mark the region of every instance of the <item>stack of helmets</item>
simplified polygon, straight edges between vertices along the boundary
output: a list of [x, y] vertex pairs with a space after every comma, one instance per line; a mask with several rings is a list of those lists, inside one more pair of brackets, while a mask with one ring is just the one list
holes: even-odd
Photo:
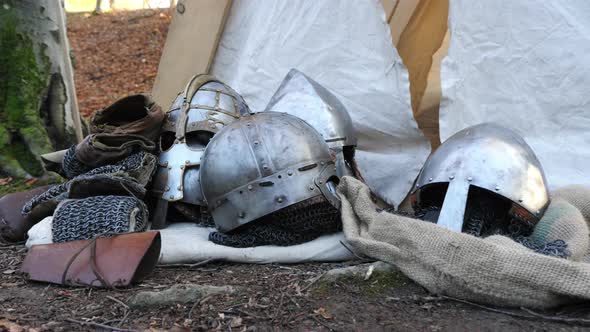
[[174, 102], [163, 123], [160, 138], [160, 152], [157, 171], [154, 178], [151, 192], [156, 201], [152, 225], [154, 229], [165, 228], [169, 210], [167, 206], [172, 205], [175, 213], [180, 215], [182, 219], [206, 224], [211, 220], [205, 212], [206, 202], [202, 193], [200, 181], [200, 168], [205, 148], [213, 136], [222, 128], [236, 121], [242, 116], [249, 114], [249, 109], [242, 97], [230, 87], [210, 75], [201, 74], [192, 77], [186, 85], [184, 91], [180, 93]]
[[339, 200], [336, 194], [336, 187], [339, 180], [330, 150], [323, 137], [308, 123], [293, 115], [268, 111], [245, 116], [226, 126], [210, 141], [205, 150], [200, 171], [202, 190], [212, 216], [219, 231], [210, 234], [210, 240], [219, 244], [237, 247], [248, 247], [262, 245], [292, 245], [308, 241], [323, 235], [340, 230]]
[[463, 232], [478, 236], [501, 234], [517, 238], [529, 235], [549, 204], [549, 197], [546, 178], [540, 163], [533, 151], [521, 136], [509, 129], [492, 123], [484, 123], [464, 129], [448, 139], [429, 157], [422, 169], [411, 197], [417, 217], [433, 222], [452, 231]]

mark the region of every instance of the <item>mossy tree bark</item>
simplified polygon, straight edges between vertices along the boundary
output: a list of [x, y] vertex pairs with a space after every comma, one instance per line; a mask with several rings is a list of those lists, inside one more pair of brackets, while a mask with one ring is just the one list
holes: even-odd
[[38, 157], [42, 154], [66, 148], [82, 139], [82, 123], [77, 106], [69, 47], [66, 34], [65, 15], [62, 0], [0, 0], [0, 173], [19, 178], [29, 178], [33, 176], [42, 176], [45, 172]]

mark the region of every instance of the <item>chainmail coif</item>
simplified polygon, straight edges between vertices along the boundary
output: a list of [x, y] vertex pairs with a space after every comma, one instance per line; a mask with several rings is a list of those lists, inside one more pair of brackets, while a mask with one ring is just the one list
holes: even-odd
[[322, 196], [317, 196], [308, 200], [287, 207], [245, 225], [229, 233], [213, 232], [209, 234], [209, 240], [217, 244], [233, 247], [251, 247], [267, 245], [288, 246], [299, 244], [313, 240], [320, 236], [337, 232], [342, 230], [342, 226], [339, 211], [335, 208]]
[[147, 208], [143, 202], [134, 197], [126, 196], [96, 196], [83, 199], [67, 200], [61, 203], [55, 211], [52, 226], [53, 243], [92, 239], [103, 233], [114, 233], [137, 232], [145, 231], [147, 227], [148, 215]]

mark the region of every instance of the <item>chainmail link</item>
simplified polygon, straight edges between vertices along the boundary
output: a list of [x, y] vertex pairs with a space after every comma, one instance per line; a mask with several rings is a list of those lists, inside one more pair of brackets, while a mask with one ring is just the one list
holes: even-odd
[[53, 242], [65, 242], [91, 239], [102, 233], [121, 233], [133, 231], [138, 232], [146, 230], [148, 217], [147, 213], [147, 208], [144, 203], [134, 197], [124, 196], [96, 196], [88, 198], [75, 200], [66, 200], [59, 205], [54, 214], [52, 228]]
[[63, 172], [68, 179], [72, 179], [77, 176], [85, 173], [91, 170], [92, 168], [82, 163], [75, 157], [76, 151], [76, 145], [72, 145], [67, 151], [63, 159], [62, 164], [62, 168]]
[[533, 241], [526, 237], [516, 237], [515, 241], [532, 250], [540, 254], [560, 258], [567, 258], [571, 256], [571, 253], [566, 242], [562, 240], [556, 240], [546, 243], [537, 243]]
[[342, 227], [339, 211], [335, 208], [321, 195], [290, 206], [258, 219], [229, 233], [213, 232], [209, 234], [209, 240], [217, 244], [234, 247], [250, 247], [266, 245], [288, 246], [299, 244], [310, 241], [320, 236], [340, 231]]

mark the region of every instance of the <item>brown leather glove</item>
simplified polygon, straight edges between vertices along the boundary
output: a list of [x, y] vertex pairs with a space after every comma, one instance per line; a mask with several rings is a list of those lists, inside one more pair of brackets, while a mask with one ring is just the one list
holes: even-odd
[[46, 191], [51, 186], [44, 186], [29, 191], [10, 194], [3, 196], [0, 200], [0, 239], [9, 242], [17, 242], [25, 240], [26, 234], [31, 227], [41, 220], [44, 216], [33, 213], [25, 216], [21, 214], [21, 210], [25, 203], [34, 197]]

